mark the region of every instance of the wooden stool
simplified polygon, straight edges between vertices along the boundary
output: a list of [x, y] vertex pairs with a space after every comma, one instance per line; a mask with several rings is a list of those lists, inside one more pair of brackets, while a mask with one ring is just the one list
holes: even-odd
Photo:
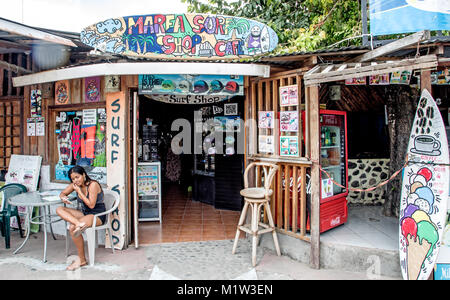
[[[241, 230], [252, 235], [252, 265], [256, 266], [256, 252], [259, 235], [266, 233], [272, 232], [274, 242], [277, 254], [279, 257], [281, 254], [269, 203], [270, 198], [274, 191], [270, 188], [272, 184], [274, 176], [278, 170], [278, 166], [274, 164], [258, 162], [253, 162], [247, 167], [244, 174], [244, 189], [239, 192], [244, 198], [245, 203], [239, 220], [232, 252], [234, 255], [236, 248], [240, 233]], [[264, 187], [248, 187], [248, 172], [253, 167], [261, 167], [264, 171], [264, 178], [260, 177], [264, 182]], [[260, 222], [261, 214], [261, 207], [264, 207], [269, 224], [270, 225]], [[249, 205], [251, 208], [251, 223], [244, 225]], [[259, 173], [256, 176], [256, 186], [258, 186]]]

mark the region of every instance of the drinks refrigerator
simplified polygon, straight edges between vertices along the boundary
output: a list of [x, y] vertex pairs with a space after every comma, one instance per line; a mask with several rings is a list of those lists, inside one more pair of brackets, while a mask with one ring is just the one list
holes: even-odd
[[320, 209], [320, 232], [323, 232], [347, 222], [348, 212], [347, 208], [348, 184], [347, 126], [347, 119], [346, 112], [342, 111], [326, 110], [320, 110], [320, 165], [325, 172], [321, 171], [320, 184], [321, 188]]
[[[320, 231], [321, 233], [347, 222], [348, 214], [347, 206], [348, 168], [347, 141], [347, 119], [346, 112], [342, 111], [328, 110], [320, 110], [320, 165], [325, 172], [320, 171]], [[310, 230], [310, 203], [307, 206], [308, 213], [307, 230]], [[302, 111], [302, 128], [305, 129], [305, 113]], [[310, 197], [307, 193], [307, 202], [310, 202]], [[334, 182], [339, 184], [337, 186]]]

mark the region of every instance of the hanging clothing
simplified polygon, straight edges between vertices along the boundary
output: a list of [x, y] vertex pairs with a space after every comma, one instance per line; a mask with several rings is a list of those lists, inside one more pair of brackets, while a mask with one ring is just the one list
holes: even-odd
[[95, 139], [95, 158], [93, 164], [93, 166], [98, 167], [106, 167], [106, 144], [105, 133], [106, 129], [104, 124], [101, 125], [101, 124], [97, 122], [97, 127]]
[[77, 117], [73, 119], [72, 128], [72, 145], [73, 157], [77, 160], [80, 154], [81, 142], [81, 119]]
[[88, 126], [83, 125], [81, 129], [81, 158], [83, 158], [94, 159], [95, 157], [94, 150], [95, 152], [95, 140], [96, 126], [94, 125], [86, 125]]
[[169, 148], [168, 151], [167, 155], [166, 176], [170, 181], [174, 182], [179, 180], [181, 173], [181, 163], [180, 156], [173, 153], [171, 148]]
[[71, 129], [72, 123], [70, 122], [66, 122], [68, 123], [63, 123], [61, 124], [60, 133], [57, 138], [58, 144], [59, 155], [59, 159], [61, 160], [64, 165], [69, 165], [71, 162], [72, 157], [71, 140]]

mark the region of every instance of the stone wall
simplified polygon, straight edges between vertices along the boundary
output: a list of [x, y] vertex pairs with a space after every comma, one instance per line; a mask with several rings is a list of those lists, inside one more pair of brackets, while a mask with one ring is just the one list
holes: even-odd
[[[389, 159], [348, 159], [348, 180], [350, 188], [358, 188], [362, 189], [372, 187], [377, 185], [388, 178], [389, 170]], [[347, 198], [349, 203], [356, 204], [372, 205], [379, 204], [383, 204], [385, 201], [386, 186], [384, 186], [369, 192], [358, 192], [350, 191]]]

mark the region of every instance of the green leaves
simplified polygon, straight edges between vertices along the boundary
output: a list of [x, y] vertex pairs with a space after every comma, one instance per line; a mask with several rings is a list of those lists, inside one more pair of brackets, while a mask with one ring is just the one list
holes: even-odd
[[[360, 0], [244, 0], [234, 1], [218, 0], [182, 0], [182, 2], [187, 3], [189, 12], [220, 14], [253, 19], [269, 25], [277, 33], [279, 40], [279, 45], [274, 53], [286, 53], [304, 51], [311, 51], [331, 45], [348, 37], [360, 35], [362, 31], [361, 26], [361, 17]], [[361, 44], [360, 39], [348, 42], [354, 44]]]

